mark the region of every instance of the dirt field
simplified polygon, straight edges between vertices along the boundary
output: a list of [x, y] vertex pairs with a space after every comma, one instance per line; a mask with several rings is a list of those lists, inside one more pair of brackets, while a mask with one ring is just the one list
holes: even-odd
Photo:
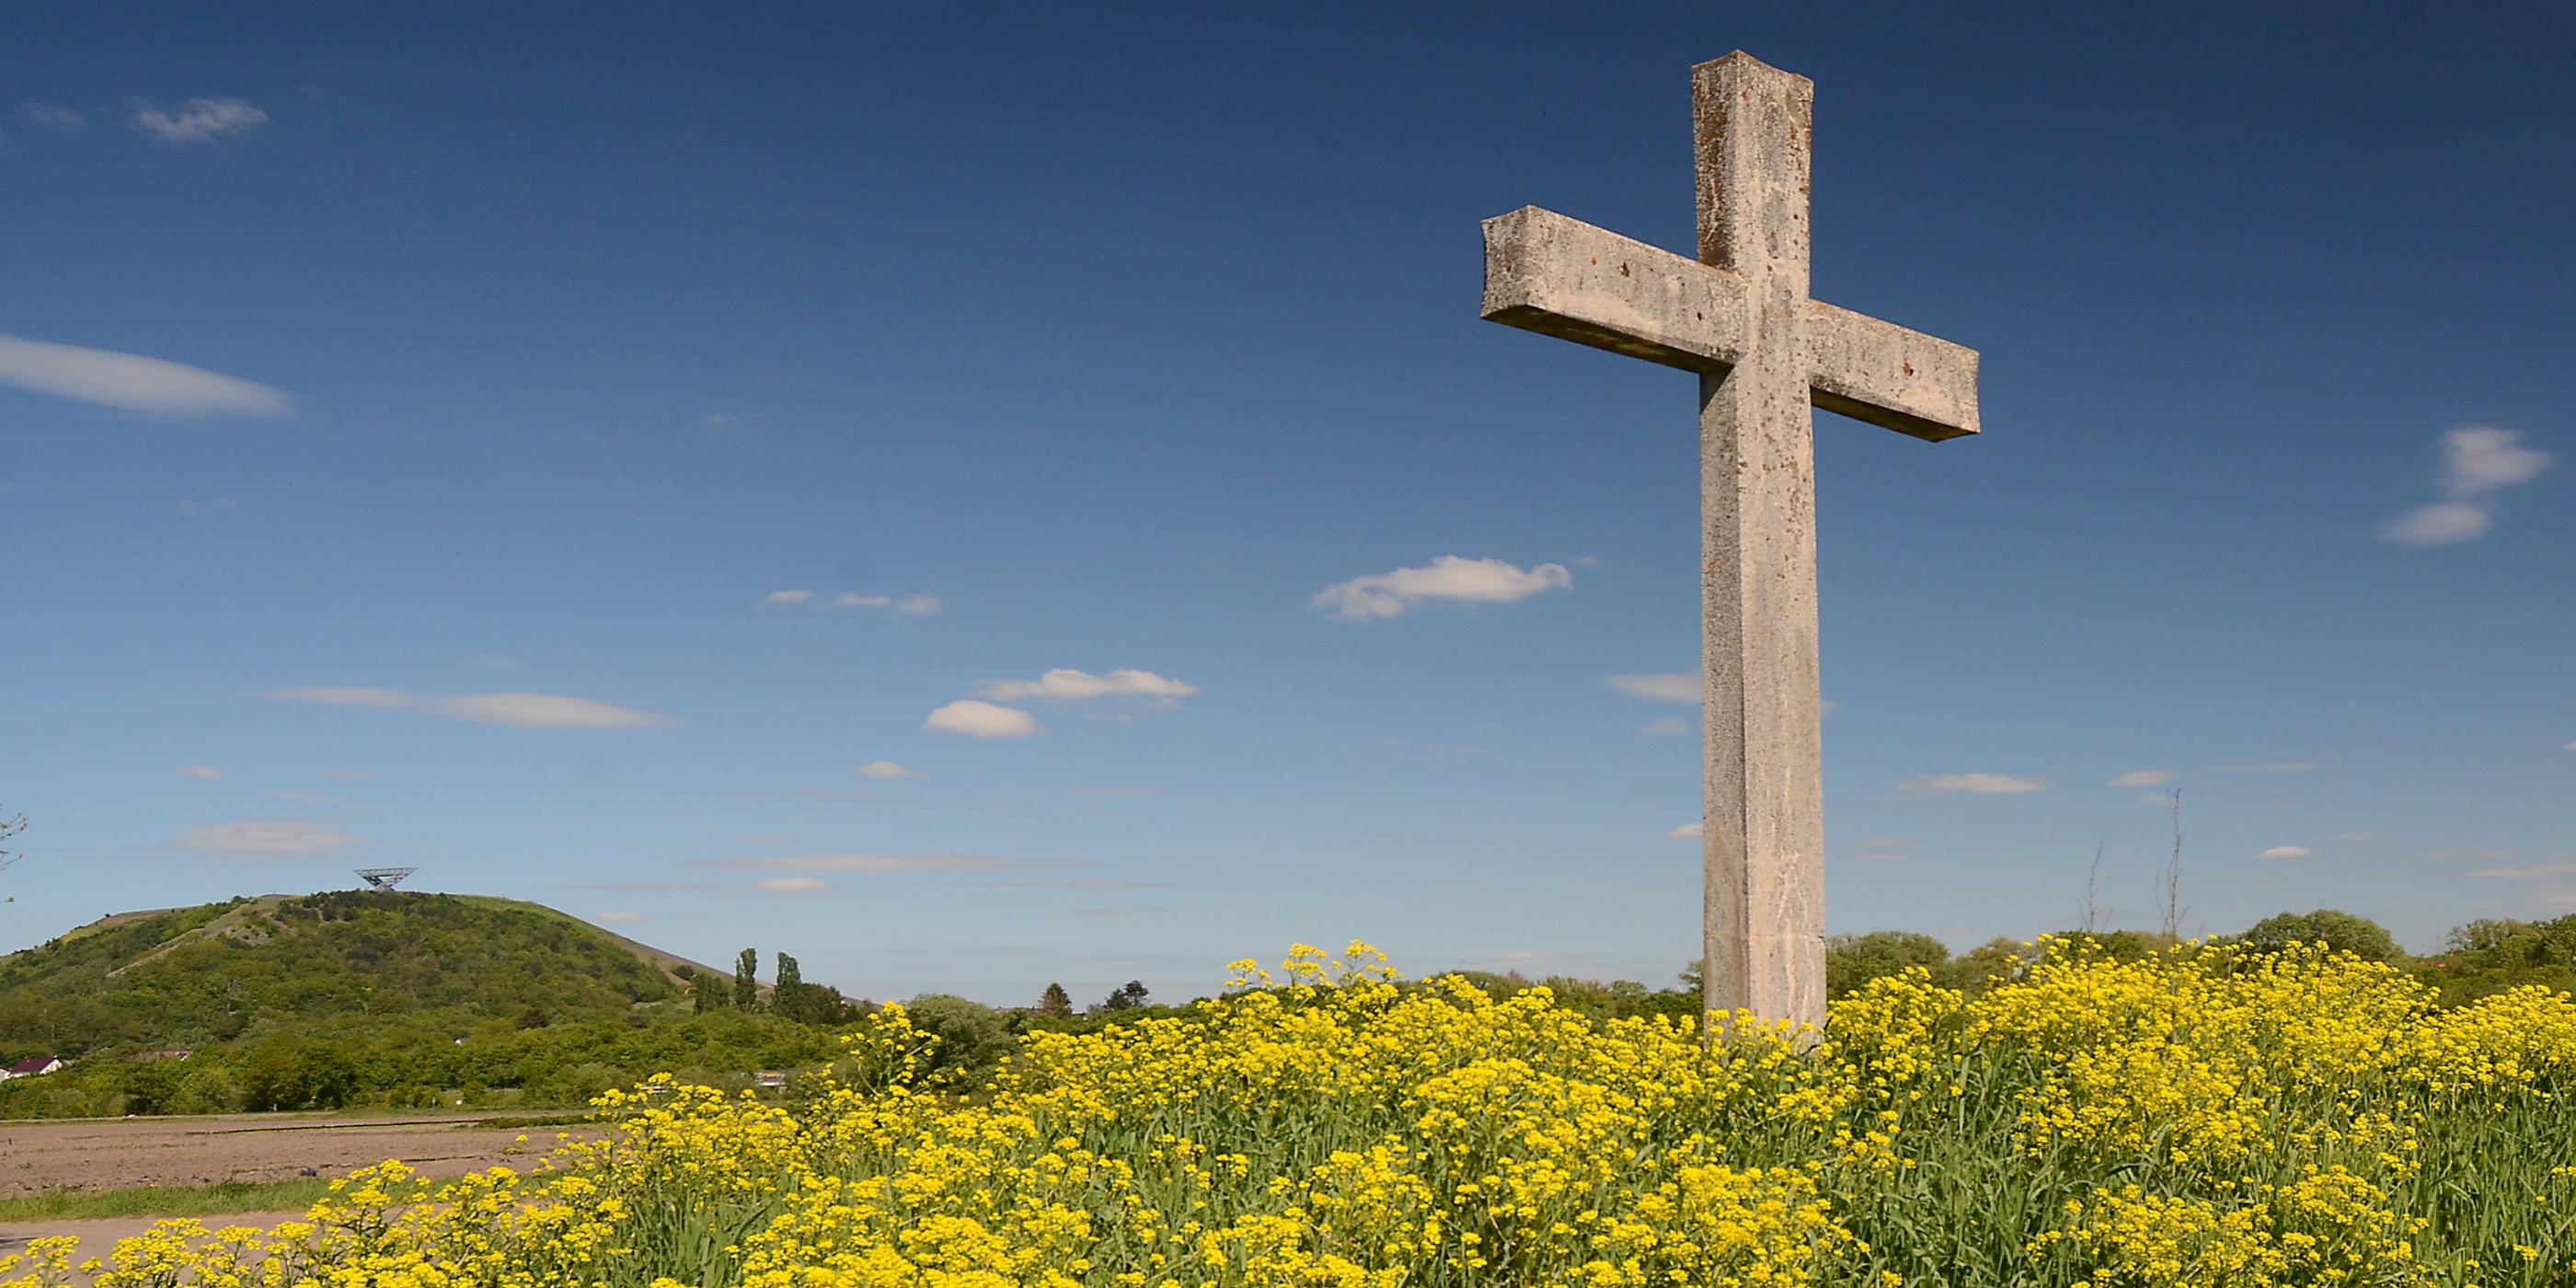
[[476, 1116], [390, 1115], [359, 1117], [273, 1114], [55, 1122], [0, 1122], [0, 1197], [69, 1188], [98, 1190], [150, 1185], [205, 1185], [229, 1180], [264, 1181], [295, 1178], [309, 1167], [325, 1177], [395, 1158], [434, 1176], [450, 1176], [502, 1163], [522, 1166], [552, 1147], [561, 1128], [501, 1129], [475, 1126]]

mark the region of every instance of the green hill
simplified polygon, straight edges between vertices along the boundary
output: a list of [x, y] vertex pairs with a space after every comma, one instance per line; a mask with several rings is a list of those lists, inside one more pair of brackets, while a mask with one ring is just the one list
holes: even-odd
[[78, 928], [48, 943], [0, 958], [0, 1046], [67, 1057], [220, 1044], [283, 1029], [307, 1031], [400, 1018], [407, 1022], [512, 1019], [522, 1026], [625, 1017], [640, 1009], [685, 1009], [686, 974], [708, 968], [620, 937], [544, 906], [489, 897], [407, 892], [337, 891], [297, 896], [271, 895], [193, 907], [118, 914]]
[[744, 1007], [729, 973], [638, 943], [540, 905], [489, 897], [405, 892], [341, 891], [115, 914], [0, 960], [0, 1060], [41, 1053], [70, 1061], [55, 1073], [0, 1082], [0, 1119], [339, 1107], [578, 1106], [600, 1091], [665, 1071], [715, 1085], [748, 1086], [754, 1070], [816, 1067], [839, 1054], [838, 1030], [859, 1014], [834, 988], [797, 982], [780, 1005], [776, 990], [758, 987]]

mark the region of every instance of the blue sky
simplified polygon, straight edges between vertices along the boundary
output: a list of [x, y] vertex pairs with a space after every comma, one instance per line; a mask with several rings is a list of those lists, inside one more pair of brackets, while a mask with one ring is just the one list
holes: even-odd
[[1696, 451], [1691, 377], [1479, 321], [1478, 220], [1531, 202], [1674, 249], [1691, 245], [1688, 66], [1739, 47], [1816, 80], [1815, 293], [1982, 350], [1984, 436], [1935, 447], [1827, 415], [1818, 420], [1831, 929], [1919, 928], [1960, 946], [2072, 924], [2097, 844], [2114, 919], [2145, 925], [2171, 827], [2149, 796], [2184, 791], [2186, 925], [2215, 931], [2322, 904], [2378, 916], [2419, 948], [2468, 917], [2576, 912], [2576, 505], [2576, 175], [2567, 14], [2288, 7], [2260, 16], [1935, 9], [1170, 7], [1132, 11], [455, 5], [435, 10], [62, 6], [16, 13], [0, 60], [0, 567], [0, 806], [31, 820], [0, 906], [0, 948], [34, 943], [109, 910], [350, 884], [353, 866], [419, 865], [418, 886], [535, 898], [706, 960], [754, 943], [857, 995], [1096, 993], [1136, 976], [1165, 996], [1212, 988], [1229, 958], [1363, 936], [1415, 971], [1466, 965], [1666, 982], [1697, 942], [1694, 708], [1652, 696], [1697, 664]]

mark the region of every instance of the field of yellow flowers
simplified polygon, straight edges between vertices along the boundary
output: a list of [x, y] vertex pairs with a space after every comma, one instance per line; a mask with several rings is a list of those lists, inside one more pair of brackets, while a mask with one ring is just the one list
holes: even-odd
[[[1750, 1024], [1715, 1046], [1668, 1019], [1586, 1020], [1535, 988], [1499, 1001], [1455, 978], [1402, 984], [1364, 944], [1337, 961], [1301, 947], [1278, 979], [1242, 962], [1237, 989], [1189, 1014], [1086, 1035], [1036, 1034], [988, 1087], [935, 1086], [922, 1074], [926, 1040], [888, 1005], [814, 1091], [792, 1106], [658, 1082], [607, 1099], [620, 1124], [609, 1139], [566, 1146], [525, 1174], [502, 1168], [434, 1186], [390, 1164], [353, 1175], [306, 1220], [263, 1231], [171, 1222], [90, 1267], [100, 1284], [601, 1285], [637, 1288], [1120, 1286], [1373, 1288], [1526, 1285], [2512, 1285], [2576, 1283], [2576, 1002], [2537, 987], [2445, 1011], [2396, 970], [2317, 949], [2258, 956], [2230, 946], [2184, 946], [2145, 961], [2112, 962], [2080, 941], [2044, 941], [2021, 976], [1968, 999], [1917, 974], [1879, 980], [1836, 1005], [1820, 1042]], [[0, 1288], [39, 1288], [81, 1275], [80, 1251], [51, 1241], [0, 1267]]]

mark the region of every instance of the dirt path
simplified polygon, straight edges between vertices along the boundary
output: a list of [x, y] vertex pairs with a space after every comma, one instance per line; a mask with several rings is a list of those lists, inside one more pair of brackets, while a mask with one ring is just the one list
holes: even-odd
[[210, 1117], [0, 1123], [0, 1197], [67, 1189], [104, 1190], [149, 1185], [206, 1185], [230, 1180], [271, 1181], [311, 1174], [330, 1176], [397, 1158], [431, 1176], [452, 1176], [502, 1163], [523, 1166], [552, 1148], [559, 1128], [493, 1128], [476, 1126], [473, 1115], [380, 1115], [369, 1117], [302, 1115], [231, 1115]]

